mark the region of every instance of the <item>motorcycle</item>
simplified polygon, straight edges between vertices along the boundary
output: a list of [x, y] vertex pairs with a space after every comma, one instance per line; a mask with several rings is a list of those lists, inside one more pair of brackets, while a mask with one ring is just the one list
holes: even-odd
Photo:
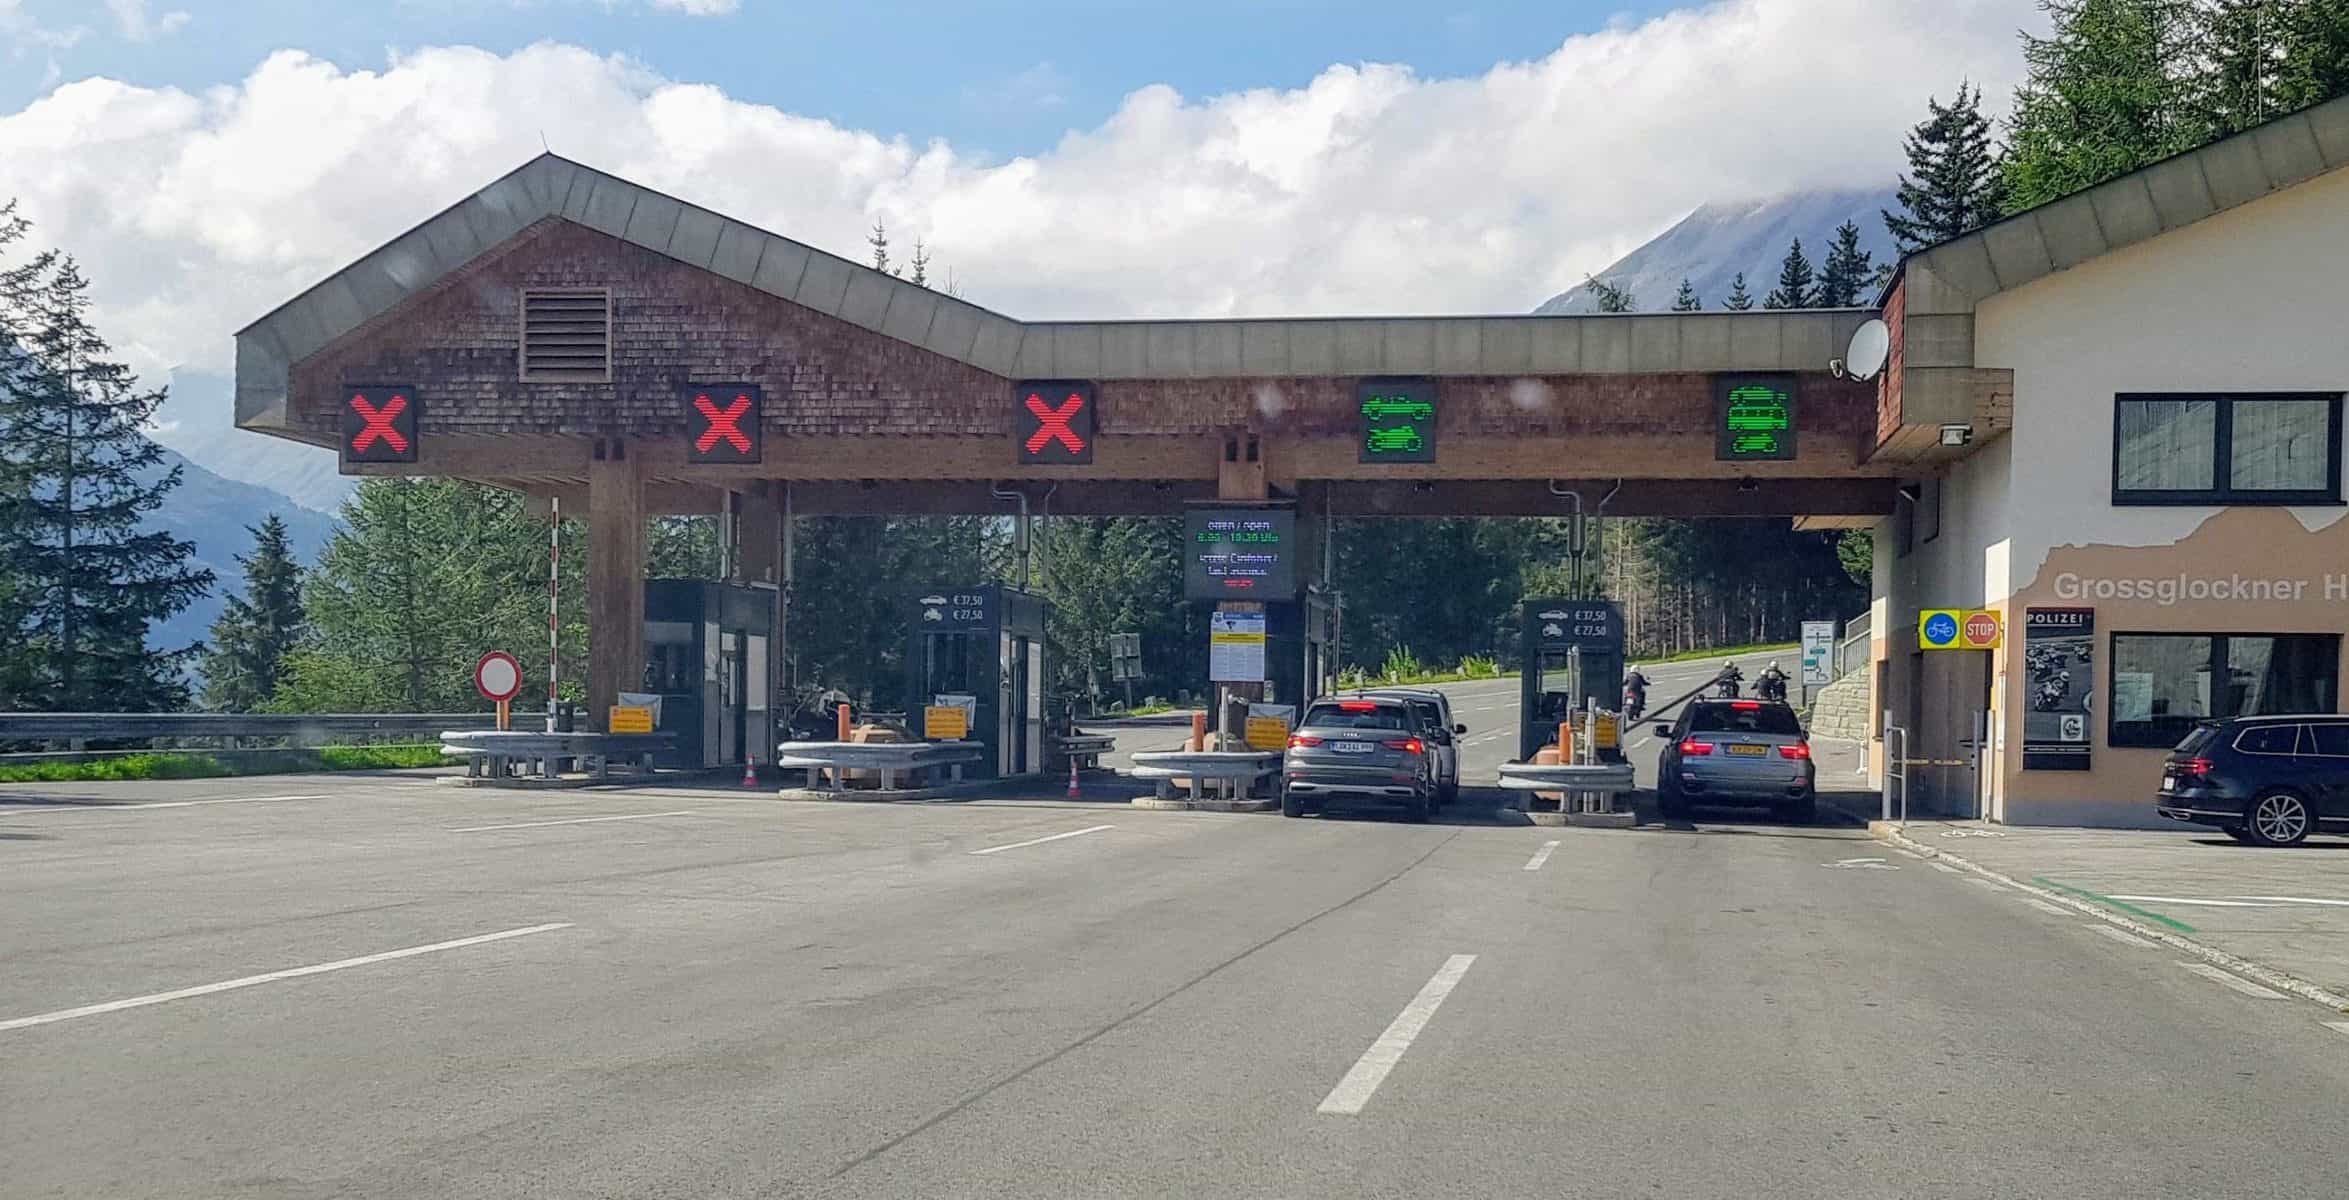
[[1742, 672], [1733, 666], [1724, 669], [1715, 682], [1717, 699], [1735, 699], [1740, 696], [1742, 681]]
[[1627, 722], [1636, 722], [1640, 720], [1645, 708], [1645, 690], [1627, 686], [1623, 695], [1623, 707]]
[[1787, 677], [1782, 673], [1766, 673], [1757, 680], [1757, 690], [1760, 697], [1765, 700], [1784, 703], [1787, 696]]

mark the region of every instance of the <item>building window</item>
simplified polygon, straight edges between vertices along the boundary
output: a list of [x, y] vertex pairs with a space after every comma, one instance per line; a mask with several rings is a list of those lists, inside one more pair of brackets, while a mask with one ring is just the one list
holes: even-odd
[[2337, 393], [2251, 393], [2243, 394], [2121, 394], [2116, 399], [2112, 501], [2117, 505], [2209, 504], [2336, 504], [2341, 502], [2341, 396]]
[[2248, 635], [2115, 633], [2111, 643], [2108, 743], [2114, 746], [2169, 747], [2179, 742], [2199, 721], [2239, 716], [2336, 711], [2339, 635], [2323, 634]]

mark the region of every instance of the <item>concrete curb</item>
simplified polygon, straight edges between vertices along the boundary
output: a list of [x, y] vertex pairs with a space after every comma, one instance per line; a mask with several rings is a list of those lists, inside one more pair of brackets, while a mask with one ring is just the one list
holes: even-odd
[[2297, 977], [2116, 912], [2070, 894], [2020, 881], [1951, 852], [1910, 839], [1899, 822], [1870, 820], [1867, 827], [1872, 837], [1924, 858], [1938, 860], [1975, 875], [1995, 881], [2051, 903], [2067, 907], [2281, 991], [2318, 1003], [2338, 1012], [2349, 1012], [2349, 998]]

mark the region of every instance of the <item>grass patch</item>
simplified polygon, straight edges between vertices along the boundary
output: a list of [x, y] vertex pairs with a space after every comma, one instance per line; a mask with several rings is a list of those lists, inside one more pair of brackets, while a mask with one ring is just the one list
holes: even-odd
[[1799, 643], [1770, 643], [1706, 649], [1696, 649], [1663, 656], [1640, 658], [1635, 661], [1644, 664], [1666, 663], [1734, 656], [1740, 657], [1774, 651], [1795, 652], [1799, 650]]
[[302, 772], [417, 768], [442, 766], [459, 761], [443, 754], [437, 745], [367, 745], [278, 750], [228, 758], [193, 752], [147, 752], [86, 761], [0, 764], [0, 783], [38, 783], [192, 779]]

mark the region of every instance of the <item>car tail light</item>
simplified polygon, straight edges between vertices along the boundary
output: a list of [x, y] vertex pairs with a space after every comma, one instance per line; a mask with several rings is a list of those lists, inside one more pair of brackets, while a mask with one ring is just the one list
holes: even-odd
[[1795, 743], [1786, 745], [1780, 745], [1777, 749], [1782, 758], [1797, 760], [1807, 760], [1812, 756], [1807, 743]]
[[1684, 756], [1709, 756], [1713, 751], [1714, 747], [1712, 743], [1690, 739], [1679, 742], [1678, 751]]
[[1392, 749], [1415, 755], [1424, 754], [1424, 744], [1422, 740], [1417, 738], [1385, 740], [1381, 743], [1385, 748]]
[[1732, 709], [1738, 711], [1759, 711], [1762, 704], [1758, 701], [1746, 700], [1732, 701]]
[[1360, 713], [1373, 712], [1377, 710], [1377, 704], [1369, 701], [1340, 701], [1339, 707], [1343, 712]]
[[1303, 747], [1307, 748], [1321, 745], [1323, 741], [1322, 737], [1298, 734], [1300, 735], [1292, 735], [1288, 742], [1289, 747], [1294, 748]]
[[2176, 764], [2180, 773], [2187, 776], [2198, 777], [2207, 776], [2215, 767], [2214, 760], [2202, 757], [2195, 757]]

